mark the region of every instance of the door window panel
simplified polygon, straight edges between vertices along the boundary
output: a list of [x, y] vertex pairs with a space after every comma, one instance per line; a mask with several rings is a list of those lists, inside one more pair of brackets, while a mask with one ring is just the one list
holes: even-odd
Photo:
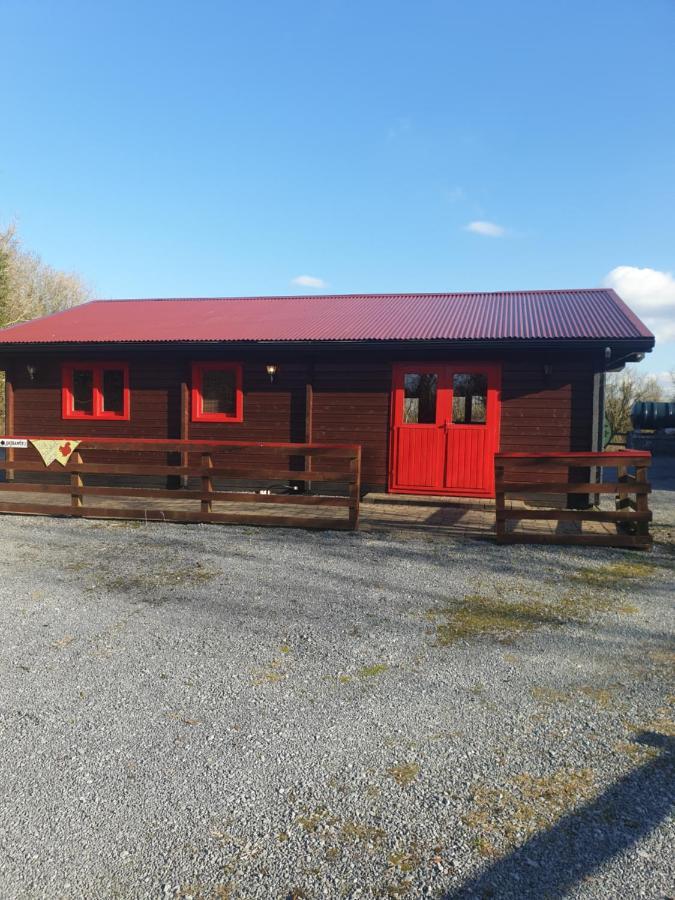
[[404, 424], [436, 424], [436, 410], [438, 375], [434, 373], [419, 374], [415, 373], [407, 373], [404, 377], [404, 399], [403, 420]]
[[486, 424], [487, 396], [487, 377], [480, 373], [454, 373], [453, 378], [453, 397], [452, 424]]

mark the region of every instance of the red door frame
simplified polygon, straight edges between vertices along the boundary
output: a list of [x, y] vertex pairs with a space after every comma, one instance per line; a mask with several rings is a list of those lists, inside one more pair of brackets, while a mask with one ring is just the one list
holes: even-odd
[[[423, 362], [415, 361], [393, 364], [390, 415], [389, 464], [389, 480], [388, 489], [390, 493], [485, 497], [494, 497], [494, 453], [499, 452], [501, 409], [501, 363], [477, 360], [448, 360], [441, 362]], [[431, 427], [416, 425], [402, 425], [400, 418], [402, 411], [403, 389], [403, 374], [420, 371], [425, 372], [438, 372], [436, 427], [446, 433], [445, 464], [441, 483], [433, 488], [400, 484], [398, 477], [398, 428], [417, 429]], [[453, 437], [462, 437], [458, 434], [453, 435], [454, 429], [469, 434], [472, 429], [484, 430], [484, 438], [488, 451], [484, 464], [483, 488], [446, 486]], [[488, 383], [486, 425], [455, 425], [451, 423], [452, 403], [452, 373], [478, 372], [487, 374]]]

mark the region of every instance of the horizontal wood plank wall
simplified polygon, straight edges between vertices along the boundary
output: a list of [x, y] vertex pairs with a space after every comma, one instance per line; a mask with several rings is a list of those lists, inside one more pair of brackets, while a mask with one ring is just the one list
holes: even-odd
[[[593, 418], [593, 359], [589, 356], [524, 354], [517, 358], [504, 359], [502, 373], [502, 389], [501, 452], [561, 452], [592, 450]], [[567, 471], [540, 470], [534, 467], [523, 473], [523, 478], [535, 481], [562, 481]], [[544, 373], [544, 365], [551, 365], [551, 374]]]
[[313, 439], [318, 442], [356, 442], [362, 446], [362, 482], [364, 489], [386, 490], [388, 476], [388, 455], [391, 378], [391, 361], [369, 362], [357, 356], [352, 360], [336, 360], [329, 362], [316, 362], [314, 367], [313, 410]]
[[[181, 438], [181, 381], [190, 359], [168, 351], [164, 353], [144, 353], [123, 354], [124, 360], [130, 362], [131, 418], [126, 422], [86, 420], [64, 420], [61, 416], [61, 364], [63, 360], [77, 358], [89, 360], [111, 358], [110, 354], [41, 355], [37, 362], [37, 373], [34, 380], [29, 379], [25, 366], [17, 365], [18, 375], [14, 433], [76, 438], [83, 435], [105, 437], [142, 437], [150, 439]], [[218, 423], [188, 422], [189, 437], [193, 439], [215, 440], [304, 442], [305, 364], [283, 365], [272, 384], [261, 361], [244, 361], [243, 383], [244, 393], [244, 421], [240, 423]], [[96, 450], [96, 460], [103, 463], [114, 462], [114, 454]], [[210, 353], [198, 352], [194, 359], [209, 359]], [[213, 464], [223, 462], [217, 454]], [[122, 358], [118, 352], [114, 359]]]
[[[106, 352], [75, 354], [30, 354], [18, 358], [15, 367], [15, 433], [77, 437], [81, 435], [159, 439], [181, 437], [181, 384], [191, 360], [217, 358], [243, 362], [244, 421], [240, 423], [189, 423], [190, 439], [303, 442], [305, 435], [306, 379], [312, 363], [299, 348], [243, 350], [237, 348], [195, 349], [195, 353], [169, 346], [161, 351]], [[489, 357], [502, 362], [502, 412], [500, 449], [504, 452], [591, 450], [593, 361], [590, 355], [523, 353]], [[362, 484], [369, 489], [385, 490], [388, 479], [388, 460], [391, 366], [403, 356], [380, 346], [372, 350], [332, 347], [323, 359], [314, 359], [313, 418], [313, 439], [318, 442], [360, 443], [362, 447]], [[131, 417], [130, 422], [61, 420], [61, 361], [75, 359], [124, 359], [130, 365]], [[406, 354], [418, 360], [459, 359], [461, 355], [431, 351], [419, 356], [412, 347]], [[280, 366], [272, 384], [265, 370], [265, 363], [275, 362]], [[37, 365], [37, 375], [31, 382], [23, 359]], [[111, 455], [100, 450], [100, 462], [112, 462]], [[544, 375], [544, 364], [552, 365], [552, 373]]]

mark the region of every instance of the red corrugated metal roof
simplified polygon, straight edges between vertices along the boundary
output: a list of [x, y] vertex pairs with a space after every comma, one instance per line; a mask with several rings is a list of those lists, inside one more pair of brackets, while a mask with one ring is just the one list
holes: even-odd
[[273, 341], [445, 340], [452, 341], [604, 339], [620, 341], [653, 336], [612, 289], [590, 289], [485, 293], [307, 296], [122, 300], [94, 301], [69, 310], [0, 331], [0, 344], [37, 343]]

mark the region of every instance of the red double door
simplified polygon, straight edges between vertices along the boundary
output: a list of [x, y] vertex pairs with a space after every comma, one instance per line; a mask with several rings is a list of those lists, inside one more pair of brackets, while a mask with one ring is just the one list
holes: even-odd
[[494, 496], [494, 456], [499, 444], [500, 398], [500, 369], [499, 364], [463, 361], [455, 363], [396, 364], [393, 369], [390, 472], [390, 490], [398, 492], [478, 496]]

